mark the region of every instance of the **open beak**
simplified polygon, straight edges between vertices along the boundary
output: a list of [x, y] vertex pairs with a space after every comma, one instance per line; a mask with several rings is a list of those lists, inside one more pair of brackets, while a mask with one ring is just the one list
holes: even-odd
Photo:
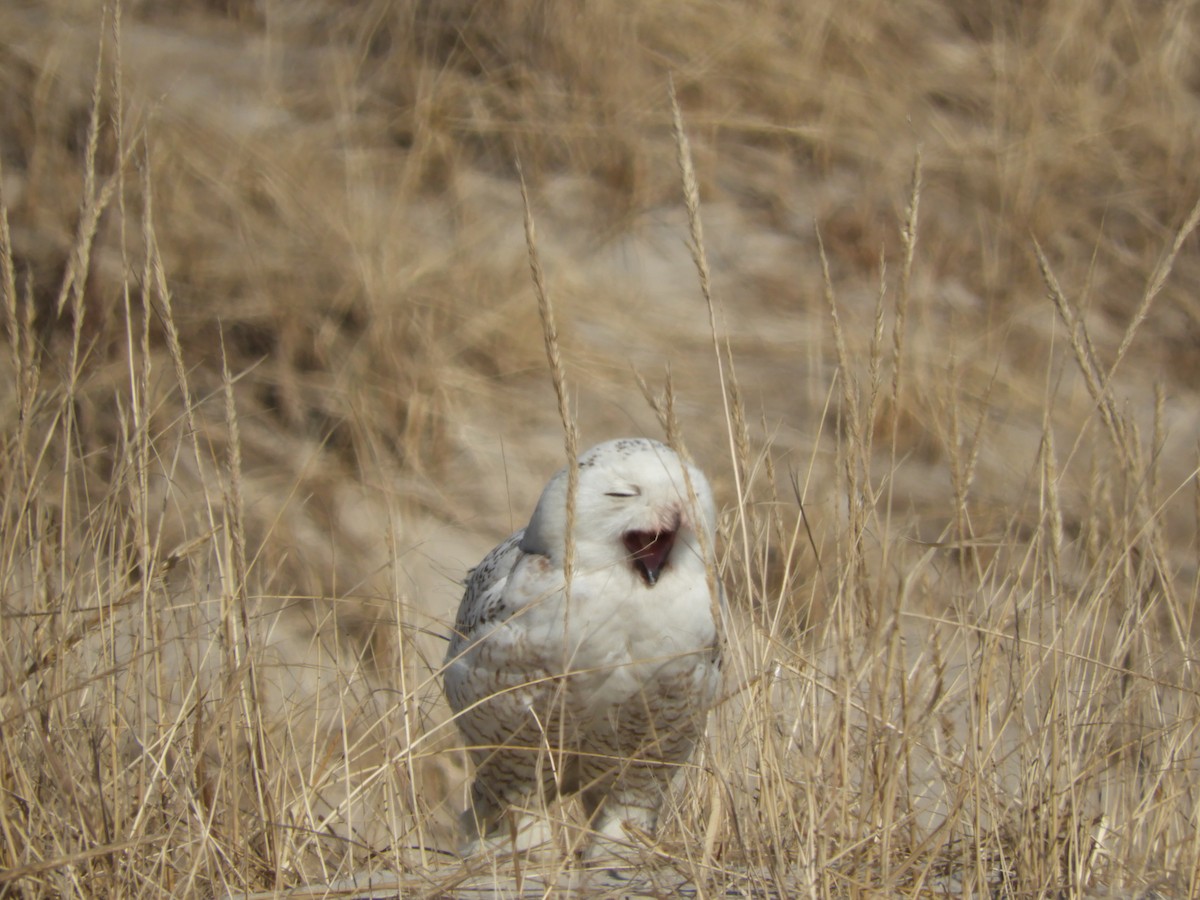
[[677, 529], [667, 531], [628, 531], [623, 536], [623, 541], [635, 568], [646, 582], [648, 586], [654, 586], [667, 563], [677, 535]]

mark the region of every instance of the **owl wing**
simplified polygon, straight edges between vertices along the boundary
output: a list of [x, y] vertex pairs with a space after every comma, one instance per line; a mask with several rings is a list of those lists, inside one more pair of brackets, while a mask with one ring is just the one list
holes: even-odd
[[448, 661], [458, 657], [483, 629], [495, 622], [505, 619], [514, 611], [505, 600], [505, 589], [511, 572], [524, 553], [519, 546], [524, 534], [523, 528], [498, 545], [476, 566], [469, 571], [465, 583], [464, 595], [459, 606], [447, 657]]

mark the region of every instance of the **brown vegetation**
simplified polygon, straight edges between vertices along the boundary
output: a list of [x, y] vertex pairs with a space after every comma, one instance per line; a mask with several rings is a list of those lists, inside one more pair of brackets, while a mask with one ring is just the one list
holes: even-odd
[[[1200, 259], [1194, 234], [1200, 191], [1200, 20], [1187, 2], [683, 2], [127, 2], [106, 11], [85, 0], [15, 1], [0, 8], [0, 436], [0, 897], [219, 895], [382, 874], [428, 895], [450, 894], [467, 874], [512, 888], [526, 874], [510, 862], [467, 872], [447, 855], [464, 772], [435, 678], [465, 568], [528, 515], [542, 482], [563, 460], [563, 436], [529, 269], [516, 159], [529, 184], [537, 247], [559, 328], [566, 390], [585, 445], [623, 433], [663, 433], [651, 403], [670, 384], [682, 437], [724, 504], [722, 574], [730, 589], [729, 682], [706, 748], [646, 864], [704, 892], [773, 890], [841, 896], [1177, 894], [1200, 892], [1200, 709], [1195, 608], [1200, 592]], [[696, 172], [682, 178], [667, 84], [674, 83]]]

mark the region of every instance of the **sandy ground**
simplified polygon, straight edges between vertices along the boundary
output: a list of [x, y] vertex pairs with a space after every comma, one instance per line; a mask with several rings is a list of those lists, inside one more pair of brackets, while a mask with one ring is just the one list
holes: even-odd
[[[682, 111], [696, 148], [713, 319], [700, 288], [674, 156], [664, 79], [636, 110], [652, 172], [607, 179], [569, 165], [530, 167], [538, 249], [561, 334], [570, 395], [585, 446], [616, 435], [662, 433], [636, 377], [660, 391], [669, 371], [683, 439], [718, 490], [729, 560], [740, 558], [736, 479], [726, 407], [734, 378], [749, 440], [745, 494], [772, 502], [767, 455], [790, 523], [801, 500], [811, 532], [788, 564], [794, 590], [775, 599], [815, 629], [836, 602], [835, 557], [850, 515], [843, 449], [851, 443], [846, 384], [868, 395], [878, 307], [888, 393], [897, 302], [907, 303], [900, 404], [881, 413], [861, 474], [890, 499], [871, 516], [872, 584], [903, 587], [905, 663], [915, 699], [960, 690], [963, 705], [940, 708], [945, 746], [925, 745], [911, 762], [926, 826], [953, 811], [953, 774], [944, 763], [966, 741], [973, 643], [940, 620], [952, 613], [998, 629], [1025, 615], [1025, 627], [1056, 629], [1064, 623], [1031, 600], [1022, 542], [1044, 525], [1045, 434], [1054, 434], [1064, 559], [1078, 561], [1098, 500], [1120, 507], [1121, 487], [1096, 474], [1115, 454], [1071, 349], [1071, 336], [1036, 269], [1035, 238], [1079, 312], [1106, 372], [1192, 201], [1178, 144], [1153, 158], [1181, 189], [1154, 191], [1138, 178], [1104, 181], [1104, 115], [1079, 135], [1077, 170], [1039, 146], [1059, 135], [1000, 109], [1023, 89], [1013, 74], [989, 119], [966, 101], [988, 93], [971, 80], [1028, 64], [1017, 51], [952, 28], [952, 16], [934, 5], [921, 44], [931, 62], [903, 88], [884, 62], [905, 41], [862, 37], [860, 82], [834, 69], [824, 99], [807, 122], [790, 109], [775, 122], [720, 98], [740, 61], [720, 40], [699, 38], [694, 59], [709, 59], [712, 88], [703, 93], [704, 65], [687, 68]], [[246, 526], [263, 597], [252, 631], [262, 651], [266, 703], [300, 747], [355, 759], [306, 810], [332, 832], [378, 847], [396, 839], [397, 826], [359, 777], [425, 728], [430, 739], [409, 774], [420, 783], [430, 846], [446, 845], [466, 770], [443, 720], [434, 674], [467, 568], [527, 517], [545, 480], [563, 461], [563, 442], [531, 284], [519, 189], [505, 153], [437, 152], [398, 140], [369, 92], [369, 54], [304, 38], [304, 12], [245, 25], [196, 5], [161, 13], [134, 4], [121, 19], [120, 75], [128, 134], [145, 135], [157, 206], [154, 219], [206, 443], [217, 459], [227, 442], [212, 321], [226, 322], [238, 380]], [[30, 115], [4, 137], [4, 191], [16, 256], [44, 291], [72, 245], [78, 184], [51, 171], [74, 157], [20, 157], [86, 107], [97, 39], [94, 11], [66, 4], [20, 4], [0, 13], [6, 71], [38, 73], [15, 88], [41, 91]], [[1195, 365], [1200, 267], [1191, 237], [1111, 378], [1112, 402], [1155, 463], [1167, 569], [1181, 597], [1194, 596], [1197, 575], [1194, 484], [1200, 407]], [[160, 549], [179, 565], [163, 578], [165, 636], [215, 645], [225, 623], [221, 547], [205, 545], [205, 507], [221, 466], [177, 454], [153, 487]], [[90, 321], [101, 321], [93, 417], [100, 436], [121, 371], [119, 291], [140, 213], [131, 208], [125, 232], [114, 212], [101, 221], [91, 264]], [[841, 659], [809, 636], [796, 642], [812, 668], [773, 696], [783, 730], [834, 701], [813, 686]], [[792, 658], [762, 650], [763, 596], [735, 602], [733, 678], [747, 684]], [[956, 488], [969, 478], [971, 539], [1000, 572], [967, 587], [957, 561]], [[1023, 730], [1007, 739], [1005, 729], [1041, 713], [1036, 691], [1025, 714], [996, 720], [997, 787], [1019, 795]], [[917, 153], [923, 162], [917, 254], [905, 286], [902, 232]], [[718, 765], [750, 773], [759, 764], [725, 741], [745, 719], [736, 703], [716, 717]], [[84, 654], [136, 653], [142, 624], [134, 612]], [[154, 396], [172, 397], [171, 363], [155, 344]], [[1180, 105], [1145, 130], [1154, 134], [1195, 116]], [[162, 452], [179, 437], [178, 418], [162, 413]], [[1051, 89], [1032, 81], [1025, 95], [1057, 111]], [[845, 340], [846, 366], [839, 366], [829, 293]], [[219, 681], [222, 659], [204, 656], [200, 681]], [[486, 111], [478, 117], [452, 134], [489, 134]], [[172, 676], [195, 664], [187, 652], [163, 662]], [[65, 332], [48, 325], [47, 340], [60, 358]], [[781, 577], [777, 544], [762, 579]], [[1067, 576], [1064, 596], [1087, 577]], [[731, 43], [745, 52], [749, 29]]]

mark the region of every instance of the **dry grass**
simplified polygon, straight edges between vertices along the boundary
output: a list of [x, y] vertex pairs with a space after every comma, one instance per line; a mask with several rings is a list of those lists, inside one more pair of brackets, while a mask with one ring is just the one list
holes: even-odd
[[[446, 854], [466, 772], [439, 699], [436, 671], [464, 569], [524, 518], [564, 451], [561, 418], [577, 421], [583, 446], [620, 433], [662, 434], [652, 399], [670, 379], [671, 415], [725, 505], [720, 565], [731, 595], [727, 696], [637, 886], [849, 896], [1196, 895], [1200, 890], [1200, 686], [1196, 666], [1200, 539], [1200, 305], [1197, 12], [1188, 2], [908, 3], [392, 3], [129, 2], [104, 14], [90, 2], [49, 0], [0, 8], [0, 280], [6, 348], [0, 368], [0, 897], [218, 895], [336, 882], [369, 872], [434, 897], [493, 883], [510, 895], [543, 882], [512, 861], [464, 869]], [[548, 376], [513, 160], [519, 156], [528, 185], [542, 295], [553, 296], [561, 374]], [[681, 179], [667, 81], [674, 81], [694, 168]]]

